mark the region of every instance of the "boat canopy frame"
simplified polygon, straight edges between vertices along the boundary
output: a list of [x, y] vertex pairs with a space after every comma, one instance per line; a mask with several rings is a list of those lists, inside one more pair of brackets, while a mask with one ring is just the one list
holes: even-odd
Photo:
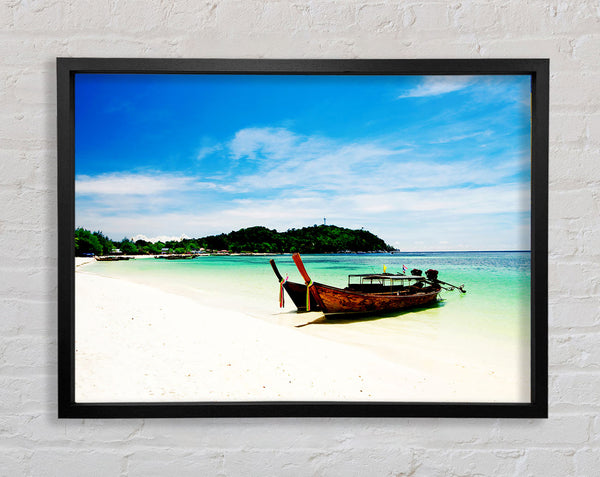
[[379, 285], [385, 287], [391, 287], [395, 285], [410, 285], [419, 282], [425, 282], [429, 281], [425, 277], [413, 275], [392, 274], [385, 273], [381, 274], [354, 274], [348, 275], [348, 286], [357, 285]]

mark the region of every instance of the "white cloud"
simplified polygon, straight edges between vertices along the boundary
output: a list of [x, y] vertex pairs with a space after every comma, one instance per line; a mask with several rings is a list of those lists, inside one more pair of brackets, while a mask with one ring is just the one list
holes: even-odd
[[435, 96], [461, 90], [465, 88], [471, 84], [473, 80], [473, 76], [429, 76], [424, 79], [422, 83], [413, 89], [397, 97], [400, 99], [405, 98], [422, 97]]
[[107, 214], [102, 210], [93, 208], [78, 211], [76, 215], [76, 226], [92, 230], [100, 230], [111, 238], [116, 240], [125, 237], [148, 237], [153, 240], [163, 238], [178, 238], [184, 236], [195, 237], [224, 232], [223, 228], [230, 226], [224, 224], [220, 217], [218, 212], [200, 210], [198, 214], [193, 211], [173, 212], [158, 210], [151, 214], [139, 212], [135, 210], [126, 209]]
[[139, 234], [133, 237], [132, 236], [132, 241], [142, 240], [153, 243], [159, 242], [176, 241], [184, 239], [190, 239], [187, 235], [183, 234], [179, 236], [174, 236], [162, 235], [151, 237], [141, 234]]
[[349, 196], [347, 199], [353, 208], [363, 212], [370, 213], [378, 211], [385, 212], [392, 212], [400, 216], [406, 213], [431, 213], [440, 216], [464, 217], [470, 215], [477, 215], [528, 212], [530, 199], [528, 186], [520, 184], [504, 184], [500, 185], [468, 188], [452, 188], [425, 192], [421, 191], [398, 191], [363, 194]]
[[487, 137], [491, 136], [492, 132], [493, 131], [487, 130], [483, 131], [479, 131], [471, 133], [466, 134], [462, 134], [440, 138], [439, 139], [430, 141], [431, 144], [445, 144], [453, 142], [461, 141], [465, 139], [469, 139], [477, 137]]
[[253, 172], [233, 180], [229, 186], [231, 191], [245, 192], [269, 189], [293, 189], [331, 191], [344, 190], [349, 186], [356, 186], [366, 179], [365, 174], [380, 169], [388, 158], [397, 157], [409, 149], [391, 149], [367, 142], [361, 143], [342, 144], [333, 140], [324, 138], [298, 136], [286, 130], [265, 128], [240, 131], [236, 137], [253, 138], [245, 141], [246, 149], [239, 147], [235, 149], [237, 158], [247, 157], [253, 159], [258, 147], [264, 160], [256, 166]]
[[77, 176], [75, 184], [76, 193], [82, 195], [148, 195], [167, 192], [173, 190], [179, 190], [192, 187], [193, 183], [193, 179], [186, 177], [180, 177], [158, 173], [150, 174], [110, 173], [92, 177], [84, 175]]
[[357, 194], [382, 190], [448, 188], [464, 184], [485, 185], [501, 181], [515, 172], [515, 163], [512, 159], [509, 168], [502, 159], [489, 166], [485, 157], [480, 155], [464, 160], [456, 160], [451, 163], [440, 162], [439, 158], [419, 157], [410, 149], [398, 149], [388, 148], [372, 143], [358, 143], [342, 145], [331, 140], [304, 139], [297, 137], [285, 158], [266, 155], [262, 164], [256, 167], [255, 172], [240, 177], [229, 184], [229, 190], [241, 193], [280, 189], [295, 193], [300, 189], [304, 193], [315, 191], [342, 194], [350, 190]]
[[206, 157], [214, 153], [222, 150], [223, 146], [220, 144], [214, 144], [216, 145], [208, 146], [203, 146], [198, 152], [197, 157], [196, 155], [197, 160], [201, 160]]
[[[147, 214], [124, 210], [117, 214], [108, 216], [97, 210], [85, 212], [77, 215], [77, 225], [96, 230], [100, 223], [102, 231], [108, 231], [111, 238], [131, 237], [131, 231], [144, 231], [137, 238], [149, 237], [153, 241], [189, 236], [194, 237], [220, 233], [256, 225], [264, 225], [281, 231], [322, 222], [324, 216], [328, 223], [351, 228], [363, 227], [404, 250], [483, 249], [525, 249], [529, 248], [528, 229], [518, 222], [518, 213], [528, 217], [529, 207], [529, 192], [527, 187], [519, 184], [508, 184], [468, 189], [460, 188], [427, 192], [380, 189], [356, 194], [351, 190], [330, 197], [320, 191], [280, 191], [267, 198], [246, 198], [229, 201], [218, 209], [207, 206], [196, 210], [174, 212], [156, 211], [150, 220]], [[178, 235], [163, 236], [165, 230]], [[422, 240], [421, 247], [412, 243], [416, 240]]]
[[256, 225], [263, 225], [280, 230], [321, 223], [324, 216], [330, 224], [354, 228], [364, 227], [390, 243], [401, 242], [400, 248], [408, 249], [406, 238], [423, 241], [427, 250], [468, 248], [491, 249], [528, 248], [528, 236], [515, 217], [528, 214], [530, 206], [528, 183], [506, 183], [519, 170], [526, 170], [528, 158], [523, 150], [492, 160], [485, 156], [447, 162], [434, 151], [428, 156], [409, 149], [383, 145], [374, 141], [346, 143], [326, 138], [301, 136], [280, 128], [253, 128], [239, 131], [230, 145], [240, 166], [251, 172], [228, 176], [226, 183], [202, 181], [200, 177], [183, 177], [166, 174], [107, 174], [93, 178], [78, 176], [76, 189], [78, 196], [77, 225], [95, 230], [100, 228], [112, 238], [142, 234], [136, 237], [153, 240], [179, 238], [183, 235], [198, 237]]
[[238, 159], [245, 156], [255, 160], [259, 154], [282, 157], [286, 155], [293, 145], [297, 141], [298, 137], [284, 128], [247, 128], [241, 130], [236, 133], [234, 138], [229, 145], [231, 153], [234, 159]]
[[78, 195], [123, 196], [151, 196], [173, 191], [208, 189], [213, 189], [217, 187], [214, 183], [205, 182], [193, 177], [178, 176], [158, 172], [154, 173], [116, 173], [104, 174], [93, 177], [82, 175], [76, 176], [75, 190]]

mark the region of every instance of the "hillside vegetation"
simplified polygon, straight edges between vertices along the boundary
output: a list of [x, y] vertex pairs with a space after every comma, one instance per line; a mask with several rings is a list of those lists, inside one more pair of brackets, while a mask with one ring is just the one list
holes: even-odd
[[94, 232], [81, 228], [75, 230], [75, 245], [76, 255], [91, 253], [98, 255], [106, 255], [119, 248], [124, 254], [159, 254], [163, 248], [168, 248], [170, 253], [186, 253], [203, 249], [207, 251], [228, 251], [234, 253], [291, 253], [295, 252], [310, 253], [361, 252], [390, 251], [395, 249], [367, 230], [356, 230], [330, 225], [315, 226], [293, 229], [282, 232], [260, 226], [245, 228], [225, 234], [213, 235], [199, 238], [153, 243], [142, 240], [132, 241], [126, 238], [115, 242], [98, 231]]

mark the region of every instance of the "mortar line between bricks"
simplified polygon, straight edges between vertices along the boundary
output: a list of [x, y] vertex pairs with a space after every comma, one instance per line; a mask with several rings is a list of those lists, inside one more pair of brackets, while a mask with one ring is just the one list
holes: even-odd
[[[23, 333], [24, 334], [13, 335], [15, 336], [4, 337], [7, 338], [5, 341], [16, 341], [17, 337], [19, 339], [35, 339], [40, 337], [41, 336], [37, 334]], [[45, 338], [51, 342], [56, 342], [57, 338], [52, 336], [47, 335], [49, 334], [44, 334]]]
[[[10, 296], [8, 296], [3, 298], [4, 303], [5, 302], [12, 302], [30, 304], [56, 304], [58, 300], [37, 300], [26, 298], [18, 298]], [[56, 256], [52, 259], [56, 260]]]
[[600, 331], [597, 326], [600, 325], [600, 320], [598, 325], [594, 326], [570, 327], [552, 327], [549, 331], [549, 336], [550, 338], [554, 337], [573, 336], [597, 335], [600, 337]]
[[[576, 375], [589, 375], [600, 374], [600, 366], [595, 365], [598, 366], [591, 370], [586, 369], [583, 367], [566, 366], [562, 365], [554, 366], [556, 365], [549, 365], [549, 371], [554, 371], [549, 373], [549, 377], [554, 376], [562, 376], [566, 374], [571, 376]], [[559, 371], [559, 373], [555, 373], [555, 371]]]
[[[36, 450], [61, 451], [65, 449], [65, 445], [74, 450], [88, 450], [92, 452], [96, 450], [108, 451], [113, 450], [121, 450], [128, 453], [132, 453], [131, 446], [126, 451], [122, 448], [124, 442], [135, 446], [135, 450], [157, 452], [174, 449], [167, 443], [161, 446], [150, 446], [144, 445], [143, 441], [137, 441], [133, 438], [129, 440], [117, 440], [110, 442], [88, 439], [80, 441], [65, 439], [62, 445], [55, 446], [43, 445], [42, 441], [37, 441]], [[511, 443], [494, 441], [478, 445], [462, 444], [453, 443], [453, 449], [463, 452], [514, 452], [516, 446], [528, 445], [526, 450], [537, 449], [541, 450], [556, 449], [567, 452], [576, 451], [581, 448], [581, 443], [572, 443], [558, 441], [546, 444], [536, 443], [533, 447], [531, 440], [516, 440]], [[243, 452], [251, 449], [252, 453], [273, 454], [273, 448], [267, 446], [263, 448], [249, 447], [230, 448], [216, 447], [203, 447], [199, 452], [198, 447], [187, 447], [177, 446], [176, 453], [181, 454], [199, 456], [223, 452], [230, 453]], [[328, 455], [337, 452], [367, 450], [397, 451], [398, 447], [391, 442], [389, 446], [374, 445], [370, 446], [332, 446], [325, 450], [321, 447], [294, 447], [292, 452], [321, 452]], [[429, 445], [425, 443], [419, 444], [405, 443], [411, 450], [420, 451], [448, 451], [448, 444]], [[19, 450], [27, 447], [14, 446], [8, 449]], [[594, 444], [587, 444], [594, 448], [599, 448]], [[7, 449], [4, 445], [0, 444], [0, 448]]]

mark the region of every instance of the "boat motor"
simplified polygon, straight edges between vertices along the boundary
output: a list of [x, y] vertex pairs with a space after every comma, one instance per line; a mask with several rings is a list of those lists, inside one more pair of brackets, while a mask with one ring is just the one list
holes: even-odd
[[416, 276], [422, 276], [423, 271], [415, 268], [411, 270], [411, 275]]
[[426, 275], [429, 280], [434, 282], [438, 281], [438, 274], [439, 272], [437, 270], [429, 269], [426, 271]]

